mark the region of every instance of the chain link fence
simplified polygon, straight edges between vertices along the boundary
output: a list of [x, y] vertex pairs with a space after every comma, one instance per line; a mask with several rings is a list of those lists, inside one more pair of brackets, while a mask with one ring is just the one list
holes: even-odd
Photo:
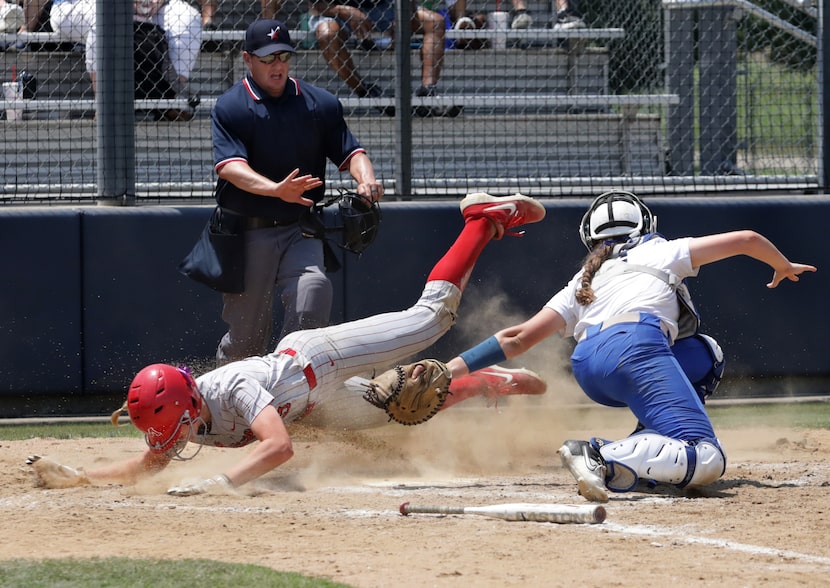
[[[349, 124], [370, 155], [390, 198], [445, 198], [479, 190], [501, 193], [516, 191], [539, 196], [582, 195], [613, 187], [660, 194], [734, 190], [818, 190], [821, 184], [820, 91], [818, 72], [819, 7], [810, 0], [583, 0], [563, 20], [558, 2], [527, 1], [528, 19], [518, 19], [514, 3], [472, 0], [449, 7], [437, 2], [429, 12], [420, 5], [410, 44], [402, 47], [383, 24], [368, 29], [355, 6], [246, 0], [137, 1], [132, 60], [124, 60], [134, 77], [135, 117], [122, 117], [119, 131], [131, 139], [135, 151], [125, 170], [138, 202], [211, 201], [214, 181], [209, 112], [217, 97], [245, 74], [241, 50], [245, 27], [262, 13], [274, 11], [288, 26], [299, 49], [291, 64], [292, 75], [330, 90], [341, 98]], [[85, 4], [94, 25], [96, 0], [46, 1], [43, 12], [3, 17], [6, 32], [0, 34], [0, 75], [4, 78], [0, 126], [0, 202], [6, 204], [95, 202], [101, 195], [101, 134], [93, 80], [107, 40], [88, 36], [89, 31], [54, 24], [69, 4]], [[351, 179], [329, 165], [328, 190], [351, 185]], [[352, 29], [352, 34], [330, 37], [332, 23]], [[399, 71], [404, 52], [408, 52], [410, 71]], [[109, 81], [98, 76], [98, 89]]]

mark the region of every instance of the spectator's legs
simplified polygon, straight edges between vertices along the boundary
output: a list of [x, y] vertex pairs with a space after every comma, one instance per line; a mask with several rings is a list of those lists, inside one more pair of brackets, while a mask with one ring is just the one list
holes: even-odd
[[426, 87], [436, 85], [439, 79], [443, 61], [445, 42], [445, 22], [442, 15], [419, 6], [413, 16], [412, 23], [412, 30], [423, 34], [423, 45], [421, 49], [422, 69], [422, 86]]
[[76, 2], [64, 2], [53, 5], [50, 14], [50, 25], [53, 31], [58, 33], [64, 39], [85, 46], [85, 60], [86, 68], [91, 80], [93, 93], [96, 89], [97, 51], [96, 42], [96, 2], [92, 0], [80, 0]]
[[168, 42], [169, 53], [172, 65], [185, 88], [200, 52], [202, 35], [201, 18], [199, 12], [183, 0], [170, 0], [152, 19], [153, 23], [157, 24], [163, 28]]
[[200, 0], [201, 20], [203, 29], [210, 29], [215, 28], [214, 20], [216, 15], [217, 7], [217, 0]]
[[281, 8], [282, 4], [282, 0], [261, 0], [261, 17], [264, 18], [274, 19], [277, 18], [277, 14]]
[[359, 96], [365, 95], [367, 91], [353, 61], [351, 55], [344, 45], [349, 33], [341, 27], [340, 23], [333, 19], [323, 19], [314, 30], [320, 48], [324, 57], [331, 68], [346, 85]]
[[47, 3], [47, 0], [25, 0], [23, 5], [24, 13], [24, 24], [19, 30], [19, 32], [37, 32], [41, 15]]
[[466, 0], [457, 0], [449, 9], [450, 16], [452, 21], [453, 25], [461, 18], [466, 16], [467, 9], [466, 6], [467, 3]]
[[357, 8], [346, 5], [335, 6], [333, 16], [347, 25], [349, 31], [359, 40], [364, 40], [371, 39], [374, 26], [365, 13]]

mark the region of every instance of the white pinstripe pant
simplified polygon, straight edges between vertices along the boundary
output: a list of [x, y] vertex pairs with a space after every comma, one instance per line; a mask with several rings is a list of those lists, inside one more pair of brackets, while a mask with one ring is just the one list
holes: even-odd
[[309, 403], [325, 402], [326, 396], [338, 390], [349, 377], [366, 374], [376, 369], [384, 369], [430, 346], [449, 330], [454, 323], [462, 294], [457, 286], [445, 281], [432, 281], [427, 283], [419, 300], [407, 310], [376, 315], [362, 319], [328, 327], [291, 333], [280, 341], [274, 353], [278, 354], [291, 349], [297, 363], [314, 374], [310, 379], [316, 379], [316, 387], [310, 382]]

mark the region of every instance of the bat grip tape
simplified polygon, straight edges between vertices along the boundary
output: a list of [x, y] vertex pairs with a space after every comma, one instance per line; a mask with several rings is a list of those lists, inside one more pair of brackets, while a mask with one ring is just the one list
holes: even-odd
[[495, 336], [492, 336], [459, 355], [471, 372], [488, 367], [506, 360], [506, 356], [498, 341]]

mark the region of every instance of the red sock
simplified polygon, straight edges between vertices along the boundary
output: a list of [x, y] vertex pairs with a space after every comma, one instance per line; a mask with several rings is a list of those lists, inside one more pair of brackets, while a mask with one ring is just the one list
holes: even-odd
[[462, 290], [466, 285], [475, 264], [484, 248], [492, 237], [492, 223], [485, 218], [469, 219], [457, 239], [445, 254], [436, 264], [430, 274], [427, 281], [441, 280], [451, 282]]

